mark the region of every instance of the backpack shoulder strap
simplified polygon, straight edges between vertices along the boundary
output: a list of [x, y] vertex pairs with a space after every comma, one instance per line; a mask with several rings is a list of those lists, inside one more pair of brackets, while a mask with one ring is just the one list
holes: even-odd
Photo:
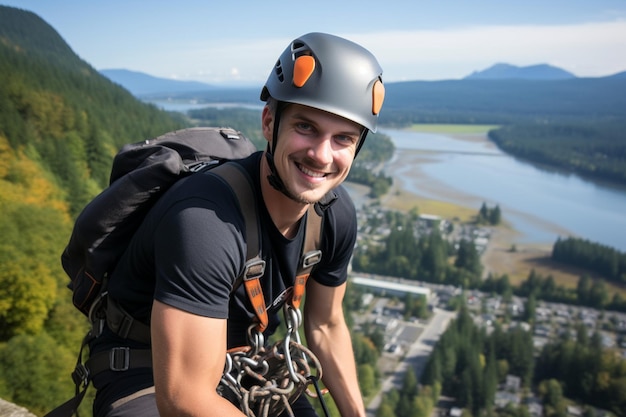
[[260, 257], [261, 248], [260, 239], [260, 225], [259, 225], [256, 201], [251, 180], [249, 176], [239, 164], [227, 162], [208, 171], [217, 174], [229, 184], [236, 196], [245, 222], [247, 251], [246, 259], [250, 260], [256, 257]]
[[267, 327], [269, 320], [260, 279], [263, 275], [265, 270], [265, 262], [261, 256], [261, 242], [260, 225], [257, 208], [257, 203], [250, 177], [240, 165], [235, 163], [225, 163], [211, 170], [212, 173], [216, 173], [228, 183], [236, 196], [244, 219], [246, 231], [246, 262], [244, 271], [235, 281], [231, 292], [235, 291], [243, 282], [248, 297], [255, 311], [258, 323], [259, 331], [263, 332]]
[[306, 283], [314, 267], [321, 261], [322, 253], [320, 249], [320, 245], [322, 229], [322, 216], [315, 208], [315, 204], [311, 204], [307, 210], [305, 235], [300, 260], [296, 274], [294, 285], [292, 298], [289, 303], [295, 308], [298, 309], [300, 305], [306, 289]]
[[321, 259], [321, 254], [320, 247], [322, 227], [322, 221], [323, 217], [318, 212], [314, 204], [311, 204], [308, 209], [307, 214], [307, 219], [305, 235], [305, 240], [303, 245], [301, 262], [299, 268], [298, 274], [303, 273], [317, 264]]

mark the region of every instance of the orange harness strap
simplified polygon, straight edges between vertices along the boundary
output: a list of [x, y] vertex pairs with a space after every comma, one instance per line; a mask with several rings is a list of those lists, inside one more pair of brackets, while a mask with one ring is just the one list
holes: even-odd
[[[314, 205], [310, 205], [307, 211], [305, 237], [302, 250], [302, 254], [296, 275], [291, 300], [288, 301], [292, 307], [298, 309], [300, 305], [305, 292], [307, 281], [313, 268], [321, 259], [321, 251], [318, 249], [320, 240], [322, 225], [322, 218], [316, 211]], [[253, 274], [247, 273], [244, 277], [244, 285], [249, 299], [253, 307], [258, 322], [257, 328], [261, 333], [268, 327], [268, 316], [262, 288], [260, 280], [263, 274], [263, 270], [259, 274]]]

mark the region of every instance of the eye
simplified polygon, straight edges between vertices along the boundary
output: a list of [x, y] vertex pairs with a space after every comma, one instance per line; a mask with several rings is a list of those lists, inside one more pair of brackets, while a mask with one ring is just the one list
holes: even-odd
[[296, 130], [300, 132], [301, 133], [308, 133], [312, 131], [313, 131], [313, 127], [310, 123], [304, 122], [299, 122], [295, 124]]
[[358, 141], [358, 137], [357, 136], [349, 135], [336, 135], [335, 137], [335, 141], [340, 144], [344, 146], [349, 146], [356, 143]]

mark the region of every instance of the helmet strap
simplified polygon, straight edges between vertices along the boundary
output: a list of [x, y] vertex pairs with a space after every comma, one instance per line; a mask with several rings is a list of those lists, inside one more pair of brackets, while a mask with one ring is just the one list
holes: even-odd
[[283, 181], [279, 175], [274, 162], [274, 155], [277, 145], [279, 127], [281, 114], [285, 106], [283, 102], [277, 100], [275, 111], [271, 146], [268, 144], [265, 154], [270, 170], [270, 175], [267, 176], [268, 181], [272, 187], [292, 200], [298, 201], [287, 189]]
[[362, 147], [369, 132], [369, 129], [368, 129], [364, 127], [363, 128], [360, 135], [355, 153], [354, 159], [356, 159], [357, 156]]

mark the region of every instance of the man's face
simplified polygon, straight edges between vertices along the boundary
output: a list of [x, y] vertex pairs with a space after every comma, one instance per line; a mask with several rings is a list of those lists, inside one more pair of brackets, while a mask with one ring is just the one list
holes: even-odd
[[[348, 174], [354, 158], [362, 126], [336, 115], [301, 105], [290, 104], [281, 112], [277, 146], [274, 152], [274, 161], [279, 175], [293, 199], [306, 204], [317, 202], [329, 191], [344, 181]], [[264, 133], [267, 139], [271, 141], [274, 118], [270, 116], [271, 121], [267, 122], [264, 114]]]

